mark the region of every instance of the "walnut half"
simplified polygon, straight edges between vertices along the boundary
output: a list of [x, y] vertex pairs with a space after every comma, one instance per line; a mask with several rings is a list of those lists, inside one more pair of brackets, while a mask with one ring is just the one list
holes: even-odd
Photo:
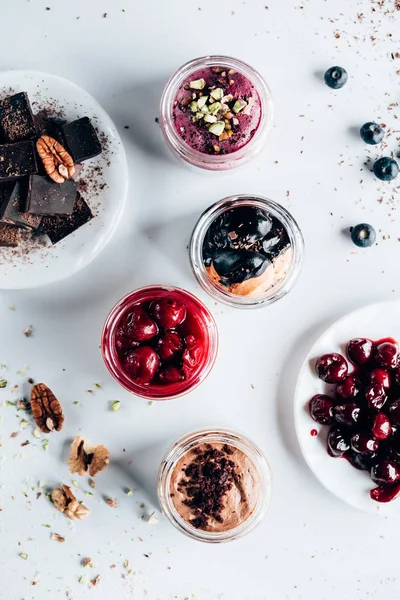
[[72, 520], [80, 520], [88, 516], [90, 511], [87, 507], [77, 501], [69, 486], [62, 485], [61, 488], [57, 488], [52, 491], [51, 497], [56, 509], [63, 513]]
[[67, 179], [72, 177], [75, 171], [74, 164], [72, 157], [58, 141], [51, 137], [43, 134], [36, 143], [37, 151], [42, 161], [47, 174], [54, 182], [61, 184]]
[[109, 450], [103, 445], [99, 445], [92, 448], [82, 436], [76, 436], [73, 441], [71, 447], [70, 454], [68, 459], [69, 469], [71, 473], [77, 473], [80, 475], [84, 475], [88, 472], [91, 477], [95, 476], [109, 464]]

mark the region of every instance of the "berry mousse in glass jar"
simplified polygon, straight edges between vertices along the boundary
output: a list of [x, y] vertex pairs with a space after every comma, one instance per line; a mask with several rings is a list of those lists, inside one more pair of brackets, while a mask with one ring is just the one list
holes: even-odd
[[272, 101], [270, 93], [262, 77], [248, 65], [235, 59], [227, 57], [212, 56], [197, 59], [183, 66], [170, 80], [164, 92], [161, 105], [161, 124], [167, 143], [183, 159], [196, 166], [213, 170], [223, 170], [231, 168], [248, 160], [261, 148], [272, 119]]
[[195, 388], [208, 375], [215, 361], [218, 345], [218, 335], [214, 319], [206, 307], [196, 298], [184, 290], [162, 286], [149, 286], [130, 293], [117, 303], [111, 311], [104, 326], [102, 341], [102, 351], [105, 364], [115, 379], [129, 391], [141, 396], [152, 399], [168, 399], [183, 395]]
[[252, 307], [273, 302], [281, 297], [292, 288], [299, 272], [302, 260], [304, 243], [301, 232], [295, 220], [283, 207], [265, 198], [248, 195], [241, 195], [223, 199], [207, 209], [200, 218], [193, 232], [190, 247], [190, 258], [194, 273], [202, 287], [215, 298], [233, 306]]

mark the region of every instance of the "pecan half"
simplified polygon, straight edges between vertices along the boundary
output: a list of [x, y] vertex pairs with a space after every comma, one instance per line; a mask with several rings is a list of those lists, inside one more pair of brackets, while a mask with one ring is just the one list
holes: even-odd
[[51, 497], [56, 509], [63, 513], [72, 520], [80, 520], [86, 517], [90, 512], [87, 507], [77, 501], [70, 487], [62, 484], [61, 489], [57, 488], [52, 491]]
[[47, 174], [54, 182], [61, 184], [67, 179], [72, 177], [75, 171], [72, 157], [58, 141], [51, 137], [43, 134], [36, 143], [37, 151], [42, 161]]
[[69, 469], [71, 473], [77, 473], [80, 475], [84, 475], [88, 472], [91, 477], [95, 476], [109, 464], [109, 450], [103, 445], [99, 445], [92, 448], [86, 441], [85, 439], [79, 436], [76, 436], [73, 441], [71, 447], [70, 454], [68, 459]]
[[42, 432], [47, 433], [53, 430], [60, 431], [64, 421], [64, 417], [60, 403], [55, 397], [51, 390], [44, 383], [39, 383], [32, 387], [31, 394], [31, 405], [32, 413], [37, 425]]

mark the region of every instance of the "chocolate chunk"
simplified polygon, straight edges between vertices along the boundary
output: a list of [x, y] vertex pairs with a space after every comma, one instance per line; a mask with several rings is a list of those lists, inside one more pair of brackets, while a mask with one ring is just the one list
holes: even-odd
[[27, 212], [37, 215], [68, 215], [72, 214], [77, 194], [78, 184], [74, 181], [70, 179], [66, 180], [63, 184], [59, 184], [52, 181], [48, 178], [37, 175], [32, 176], [32, 187], [27, 208]]
[[4, 224], [0, 224], [0, 246], [7, 247], [14, 247], [18, 246], [19, 238], [19, 229], [15, 226]]
[[17, 181], [11, 181], [9, 182], [4, 182], [0, 183], [0, 220], [2, 220], [5, 212], [6, 212], [9, 203]]
[[49, 237], [52, 243], [55, 244], [78, 229], [93, 218], [92, 212], [89, 207], [78, 192], [72, 215], [64, 216], [47, 216], [42, 219], [42, 229]]
[[0, 180], [4, 179], [21, 177], [27, 175], [37, 172], [37, 167], [33, 142], [25, 141], [12, 144], [8, 144], [0, 145]]
[[94, 157], [100, 154], [102, 150], [101, 145], [95, 130], [89, 118], [87, 116], [62, 126], [61, 130], [65, 145], [75, 162], [80, 162]]
[[36, 135], [36, 127], [29, 100], [26, 92], [21, 92], [6, 98], [0, 102], [0, 140], [5, 143], [10, 142], [10, 143], [33, 139]]
[[4, 186], [13, 187], [12, 192], [6, 205], [0, 206], [0, 222], [11, 224], [24, 228], [35, 230], [39, 227], [41, 220], [41, 216], [32, 215], [26, 212], [25, 209], [31, 188], [31, 177], [24, 177], [15, 182], [2, 184]]

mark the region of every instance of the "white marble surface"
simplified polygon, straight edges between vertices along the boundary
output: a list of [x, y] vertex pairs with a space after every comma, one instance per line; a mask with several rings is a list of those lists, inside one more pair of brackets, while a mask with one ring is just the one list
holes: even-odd
[[[396, 131], [399, 95], [400, 12], [394, 9], [395, 1], [302, 0], [222, 0], [121, 2], [0, 0], [2, 48], [0, 68], [35, 68], [67, 77], [89, 91], [109, 113], [119, 129], [127, 151], [130, 177], [129, 206], [119, 230], [105, 252], [77, 276], [49, 288], [1, 294], [0, 363], [6, 363], [9, 386], [0, 392], [0, 402], [17, 398], [10, 388], [30, 376], [47, 383], [57, 393], [65, 408], [66, 422], [62, 434], [52, 435], [47, 453], [33, 436], [31, 424], [14, 439], [9, 434], [20, 429], [14, 406], [2, 406], [1, 488], [0, 597], [5, 600], [117, 598], [160, 600], [332, 600], [398, 599], [400, 584], [397, 574], [398, 520], [374, 518], [342, 504], [322, 488], [305, 465], [294, 438], [292, 396], [299, 366], [314, 339], [337, 317], [364, 304], [399, 296], [399, 225], [396, 216], [399, 194], [395, 184], [379, 184], [363, 163], [383, 150], [366, 148], [355, 132], [364, 121], [375, 119]], [[249, 536], [229, 545], [211, 546], [197, 544], [175, 531], [163, 518], [154, 526], [140, 518], [157, 509], [154, 496], [155, 472], [164, 449], [176, 436], [204, 425], [220, 425], [242, 430], [264, 449], [273, 467], [275, 486], [271, 508], [263, 524]], [[119, 389], [104, 369], [98, 347], [102, 324], [111, 305], [126, 292], [138, 286], [157, 282], [177, 284], [199, 295], [215, 313], [221, 336], [220, 355], [210, 378], [191, 395], [176, 401], [151, 406]], [[155, 121], [160, 93], [167, 78], [184, 61], [208, 53], [229, 53], [252, 63], [269, 81], [276, 103], [276, 124], [262, 155], [240, 171], [219, 175], [191, 171], [170, 159]], [[202, 293], [189, 271], [186, 247], [192, 227], [201, 210], [224, 195], [248, 191], [270, 196], [291, 210], [303, 229], [308, 250], [300, 280], [291, 294], [269, 308], [245, 312], [217, 305]], [[88, 519], [74, 524], [67, 521], [43, 496], [35, 500], [39, 480], [47, 486], [71, 482], [65, 463], [65, 443], [79, 432], [110, 447], [113, 463], [100, 477], [93, 497], [86, 497], [87, 480], [79, 480], [78, 494], [92, 510]], [[345, 229], [365, 219], [377, 227], [378, 245], [360, 252], [351, 243]], [[336, 93], [322, 83], [321, 72], [333, 64], [341, 64], [350, 72], [348, 85]], [[102, 577], [96, 589], [78, 581], [82, 575]], [[97, 564], [89, 573], [80, 566], [82, 556], [90, 556]], [[399, 132], [388, 137], [388, 151], [399, 151]], [[103, 501], [103, 495], [118, 498], [119, 506], [113, 510]], [[110, 412], [109, 402], [121, 399], [120, 413]], [[66, 537], [64, 545], [50, 540], [53, 531]], [[103, 387], [90, 395], [85, 392], [96, 382]], [[35, 333], [27, 339], [22, 332], [30, 324]], [[15, 374], [28, 364], [27, 376]], [[124, 495], [125, 486], [134, 489], [132, 496]], [[129, 559], [131, 574], [123, 565]]]

